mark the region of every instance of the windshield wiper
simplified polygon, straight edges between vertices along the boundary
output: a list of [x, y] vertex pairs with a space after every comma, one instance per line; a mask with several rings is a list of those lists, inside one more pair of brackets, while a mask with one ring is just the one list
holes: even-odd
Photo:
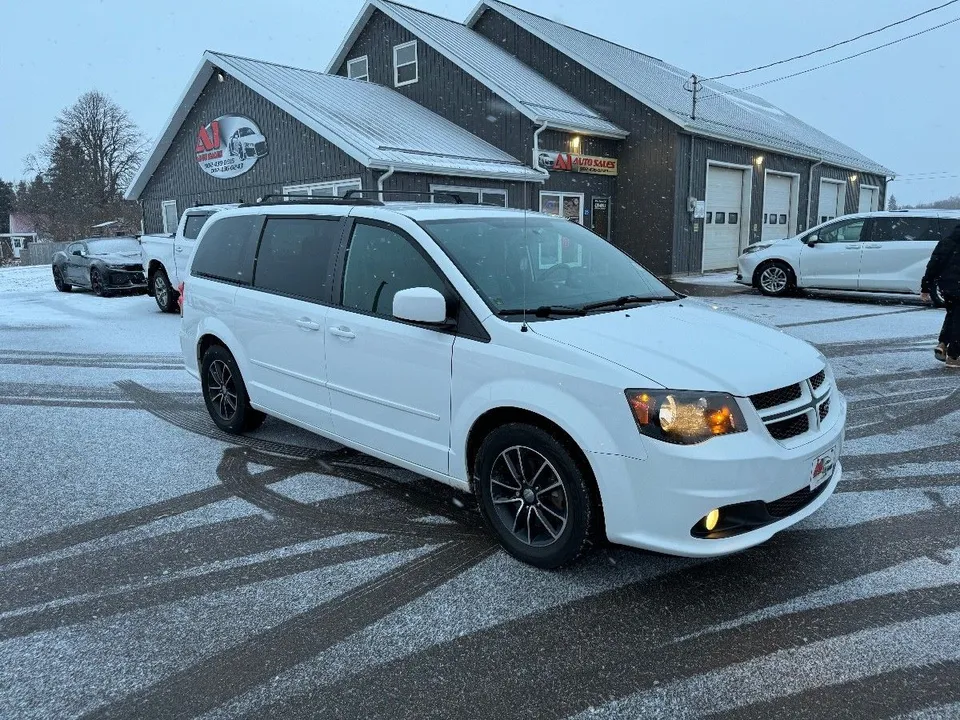
[[586, 314], [586, 309], [569, 306], [557, 305], [546, 305], [533, 308], [502, 309], [497, 312], [497, 316], [509, 316], [526, 314], [541, 318], [546, 318], [552, 316], [582, 316]]
[[589, 311], [608, 308], [619, 308], [630, 304], [651, 303], [676, 300], [676, 296], [648, 297], [642, 297], [634, 295], [626, 295], [618, 298], [586, 304], [581, 307], [585, 311]]

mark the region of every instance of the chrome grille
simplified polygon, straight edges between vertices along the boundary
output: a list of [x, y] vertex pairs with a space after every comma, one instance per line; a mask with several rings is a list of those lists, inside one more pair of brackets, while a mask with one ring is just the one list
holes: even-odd
[[799, 444], [807, 436], [819, 433], [821, 424], [829, 416], [830, 409], [832, 386], [824, 369], [814, 375], [796, 384], [752, 395], [749, 399], [761, 417], [771, 437], [784, 444]]

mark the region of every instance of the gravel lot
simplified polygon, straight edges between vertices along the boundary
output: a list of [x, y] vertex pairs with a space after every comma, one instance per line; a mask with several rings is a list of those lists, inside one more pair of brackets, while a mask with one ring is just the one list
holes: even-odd
[[249, 438], [223, 436], [207, 417], [197, 385], [183, 370], [177, 340], [179, 317], [160, 314], [151, 298], [56, 293], [47, 267], [0, 269], [0, 643], [0, 718], [450, 718], [845, 717], [960, 718], [960, 376], [946, 373], [930, 352], [944, 314], [921, 306], [832, 296], [771, 300], [713, 282], [699, 288], [716, 306], [775, 326], [816, 344], [830, 357], [850, 404], [844, 482], [824, 509], [761, 547], [724, 559], [697, 562], [606, 546], [572, 569], [550, 574], [522, 566], [499, 551], [482, 527], [472, 499], [271, 419]]

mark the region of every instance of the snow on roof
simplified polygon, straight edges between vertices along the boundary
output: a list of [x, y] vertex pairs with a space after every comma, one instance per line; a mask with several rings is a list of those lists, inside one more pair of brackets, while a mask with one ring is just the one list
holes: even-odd
[[551, 128], [605, 137], [624, 138], [629, 133], [602, 117], [595, 111], [574, 98], [484, 36], [458, 22], [387, 0], [370, 0], [364, 7], [328, 66], [328, 73], [334, 73], [345, 59], [375, 10], [379, 10], [428, 44], [533, 121], [541, 124], [545, 121]]
[[173, 139], [217, 67], [300, 121], [365, 166], [377, 169], [395, 168], [399, 172], [418, 172], [519, 181], [543, 182], [543, 176], [515, 158], [390, 88], [367, 82], [235, 56], [207, 51], [158, 141], [126, 191], [126, 199], [137, 199], [169, 148]]
[[892, 171], [755, 95], [739, 91], [714, 81], [702, 81], [703, 91], [699, 94], [696, 121], [690, 118], [692, 96], [686, 89], [691, 73], [658, 59], [497, 0], [482, 0], [469, 18], [466, 25], [473, 27], [487, 8], [495, 11], [688, 131], [750, 146], [826, 162], [840, 167], [884, 175], [893, 175]]

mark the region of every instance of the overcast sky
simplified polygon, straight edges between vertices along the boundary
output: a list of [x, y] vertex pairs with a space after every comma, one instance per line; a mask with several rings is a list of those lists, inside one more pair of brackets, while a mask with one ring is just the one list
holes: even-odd
[[[230, 0], [226, 2], [167, 0], [142, 4], [128, 0], [0, 0], [0, 178], [18, 181], [23, 175], [23, 158], [44, 140], [57, 113], [88, 89], [100, 89], [126, 108], [148, 137], [157, 137], [206, 48], [323, 71], [363, 4], [362, 0]], [[900, 202], [918, 202], [960, 193], [960, 27], [958, 23], [875, 53], [758, 90], [759, 95], [903, 175], [935, 172], [958, 176], [926, 181], [899, 179], [889, 186]], [[841, 40], [943, 3], [947, 0], [619, 0], [514, 0], [514, 4], [708, 76], [744, 69]], [[808, 60], [736, 79], [739, 87], [856, 52], [960, 16], [960, 2], [907, 24]], [[475, 5], [474, 0], [406, 0], [410, 4], [463, 22]]]

